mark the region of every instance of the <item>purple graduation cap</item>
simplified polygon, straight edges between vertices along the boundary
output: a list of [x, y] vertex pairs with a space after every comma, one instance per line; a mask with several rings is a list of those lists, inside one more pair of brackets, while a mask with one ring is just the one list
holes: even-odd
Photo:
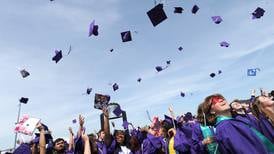
[[184, 48], [180, 46], [178, 49], [180, 51], [184, 50], [182, 49]]
[[122, 114], [122, 110], [121, 110], [120, 106], [117, 106], [113, 111], [114, 114], [118, 117]]
[[30, 98], [21, 97], [19, 101], [20, 103], [27, 104], [27, 103], [29, 99]]
[[62, 50], [57, 51], [59, 50], [55, 50], [55, 56], [51, 59], [57, 63], [60, 61], [63, 56], [62, 55]]
[[180, 93], [181, 97], [185, 97], [185, 93], [183, 92]]
[[118, 90], [119, 89], [119, 85], [116, 83], [114, 83], [113, 86], [112, 86], [114, 91]]
[[74, 119], [72, 121], [73, 124], [77, 123], [77, 121], [78, 120]]
[[91, 93], [92, 89], [93, 88], [87, 88], [86, 93], [87, 94], [89, 95]]
[[95, 20], [93, 20], [90, 25], [89, 28], [89, 37], [93, 35], [98, 36], [98, 27], [99, 29], [98, 25], [95, 25]]
[[211, 17], [213, 21], [215, 24], [219, 24], [223, 21], [221, 17], [219, 16], [213, 16]]
[[122, 42], [125, 42], [132, 41], [131, 32], [129, 31], [124, 31], [126, 32], [121, 32]]
[[161, 23], [162, 22], [167, 19], [167, 17], [163, 9], [163, 4], [159, 4], [157, 5], [153, 8], [147, 12], [147, 14], [154, 27]]
[[194, 14], [196, 14], [199, 9], [200, 8], [196, 5], [194, 5], [191, 12]]
[[227, 42], [225, 41], [221, 41], [223, 42], [220, 42], [220, 46], [223, 47], [229, 47], [231, 45]]
[[217, 75], [215, 73], [211, 73], [210, 76], [212, 78], [213, 78]]
[[174, 13], [178, 13], [181, 14], [184, 9], [181, 7], [174, 7]]
[[29, 72], [24, 69], [20, 71], [20, 73], [24, 79], [25, 78], [27, 77], [31, 74]]
[[262, 17], [264, 15], [265, 11], [263, 8], [257, 7], [256, 9], [252, 14], [252, 19], [258, 19]]
[[138, 77], [137, 82], [141, 82], [141, 80], [143, 79], [139, 78]]
[[[166, 122], [171, 125], [172, 125], [174, 126], [172, 127], [177, 127], [178, 123], [178, 121], [177, 120], [172, 118], [172, 117], [165, 115], [164, 116], [164, 122]], [[174, 125], [175, 123], [175, 126]]]
[[163, 70], [163, 67], [161, 66], [156, 66], [155, 68], [157, 72], [159, 72]]

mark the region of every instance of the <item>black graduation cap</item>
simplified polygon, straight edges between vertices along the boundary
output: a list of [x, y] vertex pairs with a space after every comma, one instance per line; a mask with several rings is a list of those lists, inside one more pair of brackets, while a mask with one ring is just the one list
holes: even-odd
[[219, 69], [218, 74], [221, 74], [223, 72], [220, 70]]
[[167, 19], [167, 17], [163, 9], [163, 4], [159, 4], [157, 5], [153, 8], [147, 12], [147, 14], [154, 27], [156, 26], [166, 19]]
[[114, 50], [115, 49], [110, 49], [110, 52], [113, 52]]
[[57, 63], [60, 61], [63, 56], [62, 55], [62, 50], [57, 51], [59, 50], [55, 50], [55, 56], [51, 59]]
[[184, 48], [180, 46], [178, 49], [180, 51], [184, 50], [182, 49]]
[[181, 97], [185, 97], [185, 93], [183, 92], [180, 93]]
[[211, 77], [213, 78], [217, 75], [215, 73], [211, 73], [210, 76]]
[[131, 32], [130, 31], [126, 31], [121, 33], [122, 41], [123, 42], [125, 42], [132, 41]]
[[90, 25], [89, 28], [89, 37], [93, 35], [98, 36], [98, 27], [99, 29], [98, 25], [95, 25], [95, 20], [93, 20]]
[[200, 8], [196, 5], [194, 5], [192, 9], [192, 13], [195, 14], [196, 14], [199, 9]]
[[27, 104], [27, 103], [29, 99], [30, 98], [21, 97], [19, 101], [21, 103]]
[[156, 66], [155, 68], [157, 72], [159, 72], [163, 70], [163, 67], [161, 66]]
[[116, 83], [114, 83], [113, 86], [112, 86], [114, 91], [118, 90], [119, 89], [119, 85]]
[[[165, 115], [164, 116], [164, 122], [167, 122], [168, 124], [173, 126], [173, 127], [177, 127], [178, 125], [178, 121], [177, 120], [172, 118], [172, 117]], [[175, 123], [175, 126], [174, 125]]]
[[91, 93], [92, 89], [93, 88], [87, 88], [86, 93], [87, 94], [89, 95]]
[[171, 64], [171, 60], [167, 60], [169, 61], [166, 61], [167, 65], [170, 65]]
[[21, 74], [23, 78], [25, 78], [30, 75], [30, 73], [24, 69], [20, 71]]
[[259, 18], [263, 16], [265, 12], [265, 10], [259, 7], [257, 7], [257, 8], [252, 14], [254, 19], [255, 18]]
[[139, 78], [137, 80], [138, 82], [142, 82], [140, 81], [143, 79]]
[[182, 13], [182, 11], [185, 10], [181, 7], [174, 7], [174, 13]]

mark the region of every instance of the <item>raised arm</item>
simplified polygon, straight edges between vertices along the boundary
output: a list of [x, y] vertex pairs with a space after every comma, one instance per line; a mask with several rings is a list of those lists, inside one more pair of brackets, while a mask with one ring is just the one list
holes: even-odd
[[84, 117], [81, 115], [79, 115], [79, 129], [77, 133], [77, 137], [81, 137], [82, 134], [84, 130]]
[[103, 110], [104, 122], [104, 128], [103, 128], [106, 135], [107, 136], [111, 135], [110, 134], [109, 121], [109, 114], [107, 108], [103, 108], [102, 112]]
[[40, 154], [46, 154], [46, 143], [45, 136], [45, 132], [44, 128], [41, 123], [38, 123], [37, 128], [38, 128], [40, 132], [39, 143]]
[[71, 127], [69, 127], [69, 145], [68, 150], [70, 151], [74, 150], [74, 135]]
[[90, 145], [89, 138], [83, 131], [81, 136], [82, 138], [82, 139], [84, 142], [84, 154], [91, 154]]

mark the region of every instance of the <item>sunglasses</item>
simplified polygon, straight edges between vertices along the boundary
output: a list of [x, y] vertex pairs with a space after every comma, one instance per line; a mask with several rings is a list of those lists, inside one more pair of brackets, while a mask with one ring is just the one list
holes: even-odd
[[212, 103], [210, 104], [216, 105], [214, 104], [220, 103], [225, 100], [223, 97], [217, 96], [213, 96], [210, 101]]
[[223, 102], [225, 99], [223, 97], [219, 96], [213, 96], [212, 98], [211, 96], [210, 103], [210, 104], [208, 112], [210, 113], [212, 106], [212, 105], [216, 105], [215, 104]]

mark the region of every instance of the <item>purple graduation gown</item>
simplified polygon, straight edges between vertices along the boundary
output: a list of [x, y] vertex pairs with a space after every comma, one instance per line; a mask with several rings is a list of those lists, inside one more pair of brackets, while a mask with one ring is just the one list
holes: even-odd
[[247, 124], [251, 127], [252, 127], [259, 131], [258, 122], [259, 121], [255, 118], [256, 117], [250, 114], [242, 114], [244, 115], [239, 114], [234, 117], [234, 118]]
[[188, 153], [190, 153], [191, 146], [191, 142], [190, 139], [188, 139], [184, 133], [178, 129], [176, 131], [176, 135], [174, 137], [174, 149], [181, 154]]
[[192, 153], [201, 154], [206, 154], [207, 152], [207, 148], [206, 146], [202, 144], [203, 138], [204, 140], [203, 135], [200, 127], [200, 123], [196, 123], [193, 128], [192, 135]]
[[105, 141], [96, 141], [97, 148], [98, 150], [98, 154], [107, 154], [107, 147], [105, 143], [103, 142]]
[[146, 154], [155, 154], [156, 151], [160, 149], [165, 148], [165, 144], [162, 137], [156, 137], [150, 134], [147, 134], [147, 138], [143, 141], [143, 153]]
[[24, 143], [22, 144], [17, 148], [15, 149], [14, 154], [31, 154], [31, 152], [32, 154], [31, 149], [29, 144]]
[[216, 139], [218, 143], [218, 151], [223, 154], [253, 154], [266, 154], [268, 153], [266, 148], [261, 141], [256, 135], [248, 126], [248, 125], [240, 121], [233, 119], [227, 119], [229, 120], [224, 120], [217, 123], [216, 126]]
[[270, 122], [264, 115], [260, 115], [259, 118], [259, 128], [258, 130], [273, 143], [274, 143], [274, 128]]

